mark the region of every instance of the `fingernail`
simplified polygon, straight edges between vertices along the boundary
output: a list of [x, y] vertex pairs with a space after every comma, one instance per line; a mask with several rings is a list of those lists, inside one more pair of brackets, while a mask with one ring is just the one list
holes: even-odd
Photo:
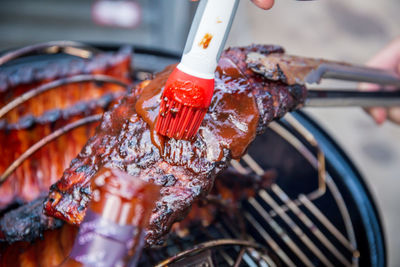
[[369, 113], [373, 118], [378, 125], [380, 125], [384, 123], [386, 119], [387, 115], [386, 109], [382, 108], [375, 107], [368, 110]]

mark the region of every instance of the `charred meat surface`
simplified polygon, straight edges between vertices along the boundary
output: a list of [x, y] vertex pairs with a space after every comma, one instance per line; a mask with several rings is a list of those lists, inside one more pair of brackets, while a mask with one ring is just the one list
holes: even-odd
[[12, 210], [4, 215], [0, 221], [0, 229], [2, 229], [0, 235], [4, 235], [0, 238], [10, 243], [22, 240], [30, 242], [34, 241], [38, 236], [41, 237], [43, 230], [50, 229], [54, 229], [59, 227], [64, 223], [60, 220], [52, 217], [46, 216], [43, 212], [43, 205], [44, 197], [41, 197], [33, 201], [16, 209]]
[[223, 53], [216, 72], [216, 84], [212, 103], [198, 133], [192, 141], [170, 139], [159, 136], [152, 130], [158, 112], [161, 90], [174, 66], [168, 67], [143, 86], [138, 88], [131, 94], [125, 97], [115, 109], [104, 114], [103, 119], [96, 133], [88, 142], [57, 183], [53, 185], [44, 206], [47, 215], [54, 216], [73, 224], [79, 224], [83, 219], [87, 205], [91, 197], [90, 180], [101, 167], [118, 168], [144, 180], [151, 181], [162, 186], [161, 197], [157, 203], [152, 215], [146, 239], [148, 245], [158, 245], [162, 243], [162, 238], [169, 230], [173, 223], [184, 218], [194, 201], [207, 194], [212, 188], [215, 176], [227, 167], [230, 158], [240, 158], [257, 134], [263, 130], [271, 120], [282, 117], [286, 112], [294, 109], [303, 103], [306, 93], [305, 87], [298, 85], [289, 86], [281, 82], [268, 81], [248, 68], [246, 64], [246, 55], [251, 52], [266, 54], [283, 52], [282, 48], [275, 46], [259, 46], [255, 45], [243, 48], [231, 48]]

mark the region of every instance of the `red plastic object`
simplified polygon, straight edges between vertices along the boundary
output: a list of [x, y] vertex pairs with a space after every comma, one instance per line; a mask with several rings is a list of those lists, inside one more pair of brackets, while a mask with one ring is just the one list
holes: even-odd
[[193, 76], [181, 71], [176, 67], [167, 80], [161, 100], [159, 115], [156, 124], [156, 131], [160, 134], [172, 138], [189, 140], [196, 134], [211, 102], [214, 89], [214, 79], [204, 79]]

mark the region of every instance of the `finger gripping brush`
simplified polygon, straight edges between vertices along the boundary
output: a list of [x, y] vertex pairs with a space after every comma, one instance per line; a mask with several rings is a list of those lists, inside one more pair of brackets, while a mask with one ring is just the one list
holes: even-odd
[[162, 135], [177, 139], [191, 139], [197, 132], [210, 104], [214, 89], [214, 73], [232, 23], [233, 18], [236, 11], [239, 0], [201, 0], [197, 9], [188, 37], [181, 61], [170, 75], [165, 85], [161, 100], [159, 114], [157, 119], [155, 128], [158, 133]]

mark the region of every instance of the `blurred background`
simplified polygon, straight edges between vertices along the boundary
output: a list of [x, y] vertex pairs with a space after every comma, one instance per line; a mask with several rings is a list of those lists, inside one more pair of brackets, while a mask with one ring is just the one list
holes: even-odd
[[[179, 52], [183, 49], [185, 40], [197, 3], [189, 0], [137, 0], [118, 4], [107, 2], [87, 0], [35, 0], [1, 0], [0, 5], [0, 50], [51, 40], [73, 40], [97, 43], [119, 43], [137, 44]], [[366, 1], [362, 0], [345, 0], [305, 2], [298, 2], [291, 0], [277, 0], [274, 8], [268, 12], [256, 8], [249, 0], [241, 0], [238, 12], [227, 45], [247, 45], [251, 43], [274, 44], [282, 45], [288, 53], [292, 54], [338, 60], [361, 64], [365, 62], [395, 37], [400, 35], [400, 1], [395, 0]], [[386, 232], [390, 266], [400, 266], [400, 239], [397, 234], [400, 223], [399, 193], [400, 187], [400, 127], [387, 122], [381, 126], [376, 125], [360, 108], [310, 108], [305, 111], [316, 119], [337, 141], [345, 150], [365, 177], [376, 200], [381, 213]]]

